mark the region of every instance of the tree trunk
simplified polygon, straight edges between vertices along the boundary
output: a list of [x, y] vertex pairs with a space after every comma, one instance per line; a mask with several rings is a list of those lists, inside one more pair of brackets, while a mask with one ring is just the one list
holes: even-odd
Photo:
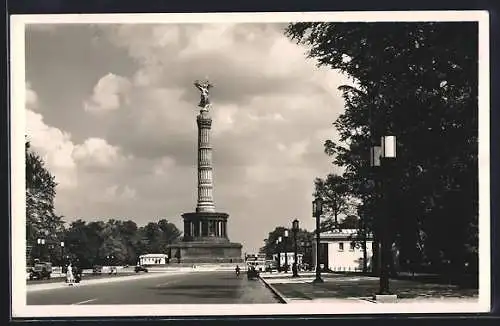
[[367, 258], [368, 260], [367, 253], [367, 248], [366, 234], [364, 234], [363, 245], [363, 273], [366, 273], [368, 269], [367, 266]]
[[372, 260], [372, 273], [375, 275], [379, 275], [380, 267], [380, 242], [377, 236], [375, 234], [374, 236], [372, 253], [373, 251]]

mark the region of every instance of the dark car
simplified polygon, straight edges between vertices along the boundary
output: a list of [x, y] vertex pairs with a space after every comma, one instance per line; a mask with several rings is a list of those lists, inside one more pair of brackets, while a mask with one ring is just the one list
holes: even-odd
[[247, 271], [247, 279], [255, 279], [259, 277], [259, 271], [254, 268], [255, 267], [250, 267]]
[[137, 265], [136, 267], [135, 265], [135, 272], [138, 273], [142, 271], [147, 273], [148, 271], [148, 270], [145, 266], [141, 265]]

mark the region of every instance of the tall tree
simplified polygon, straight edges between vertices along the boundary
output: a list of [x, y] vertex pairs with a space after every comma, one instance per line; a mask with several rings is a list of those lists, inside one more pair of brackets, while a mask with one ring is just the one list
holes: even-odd
[[173, 243], [175, 240], [179, 239], [182, 233], [181, 232], [174, 224], [165, 219], [161, 219], [157, 222], [159, 227], [162, 232], [162, 238], [165, 245]]
[[32, 247], [37, 243], [37, 239], [41, 238], [45, 239], [47, 246], [52, 247], [58, 242], [58, 237], [64, 229], [62, 217], [55, 213], [54, 201], [56, 194], [56, 185], [55, 178], [46, 167], [43, 160], [31, 147], [29, 141], [25, 141], [25, 148], [26, 188], [26, 233], [28, 248]]
[[[450, 259], [456, 271], [462, 271], [465, 259], [475, 260], [477, 249], [477, 238], [468, 234], [477, 234], [478, 198], [477, 154], [478, 118], [477, 95], [478, 30], [477, 23], [419, 23], [291, 23], [285, 32], [289, 37], [309, 46], [309, 57], [317, 59], [318, 63], [338, 70], [353, 78], [354, 84], [341, 87], [347, 110], [335, 122], [342, 143], [326, 142], [324, 151], [335, 157], [335, 163], [346, 168], [345, 176], [353, 185], [353, 189], [363, 197], [366, 221], [377, 235], [379, 231], [375, 222], [380, 213], [375, 210], [380, 206], [380, 189], [368, 186], [373, 178], [369, 166], [369, 148], [380, 136], [390, 133], [398, 136], [397, 166], [391, 171], [393, 184], [399, 191], [393, 194], [392, 204], [398, 213], [388, 226], [394, 227], [394, 240], [408, 256], [414, 256], [424, 238], [424, 255], [436, 265]], [[449, 232], [449, 225], [455, 225], [453, 234]]]
[[323, 212], [326, 217], [322, 222], [321, 226], [322, 230], [329, 230], [337, 228], [339, 225], [339, 215], [347, 215], [349, 211], [351, 203], [349, 196], [349, 186], [347, 180], [341, 176], [336, 174], [329, 174], [325, 179], [317, 178], [315, 180], [315, 191], [313, 196], [321, 198], [323, 202]]

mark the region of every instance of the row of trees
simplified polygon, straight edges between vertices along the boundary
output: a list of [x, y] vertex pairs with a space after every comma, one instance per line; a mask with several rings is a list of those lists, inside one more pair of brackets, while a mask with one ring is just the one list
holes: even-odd
[[[360, 202], [355, 205], [363, 229], [374, 233], [377, 241], [382, 228], [391, 228], [393, 236], [391, 240], [399, 248], [401, 261], [414, 267], [426, 265], [441, 273], [471, 271], [477, 274], [478, 258], [478, 25], [472, 22], [357, 23], [291, 23], [286, 30], [286, 36], [309, 47], [308, 56], [317, 60], [318, 65], [335, 69], [352, 78], [353, 84], [340, 86], [345, 104], [345, 112], [333, 123], [340, 136], [339, 142], [325, 141], [325, 151], [345, 172], [340, 176], [330, 175], [323, 179], [316, 180], [316, 191], [326, 202], [335, 223], [335, 216], [348, 206], [349, 200], [355, 198]], [[395, 165], [383, 181], [390, 181], [394, 190], [391, 196], [390, 208], [394, 209], [396, 218], [382, 226], [379, 222], [384, 211], [383, 192], [377, 185], [377, 176], [370, 164], [370, 147], [380, 143], [380, 137], [389, 134], [397, 135], [397, 156]]]
[[[173, 256], [166, 247], [181, 237], [181, 232], [176, 226], [165, 219], [161, 219], [157, 222], [150, 222], [144, 226], [138, 226], [134, 221], [110, 219], [106, 222], [102, 221], [87, 222], [82, 220], [77, 220], [70, 223], [69, 227], [65, 227], [63, 217], [55, 213], [54, 203], [57, 183], [45, 165], [42, 158], [32, 150], [28, 140], [25, 145], [26, 163], [26, 220], [27, 254], [28, 261], [37, 258], [49, 259], [54, 262], [61, 263], [65, 256], [79, 260], [82, 266], [91, 266], [95, 264], [136, 264], [139, 255], [146, 253], [169, 253], [169, 257]], [[43, 239], [45, 244], [39, 244], [38, 239]], [[64, 247], [60, 245], [64, 242]]]
[[78, 258], [83, 265], [88, 266], [103, 264], [136, 264], [139, 255], [147, 253], [167, 253], [171, 256], [167, 246], [175, 241], [180, 237], [181, 233], [176, 226], [165, 219], [161, 219], [157, 222], [150, 222], [144, 226], [138, 227], [136, 223], [130, 220], [123, 221], [111, 219], [106, 222], [101, 221], [91, 222], [87, 222], [80, 220], [72, 222], [65, 233], [65, 239], [68, 251], [74, 258]]

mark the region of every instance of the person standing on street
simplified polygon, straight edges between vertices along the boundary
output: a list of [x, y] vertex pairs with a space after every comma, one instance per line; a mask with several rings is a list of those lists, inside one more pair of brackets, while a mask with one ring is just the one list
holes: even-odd
[[70, 287], [71, 286], [75, 283], [74, 282], [73, 268], [70, 262], [67, 268], [66, 279], [66, 281]]

